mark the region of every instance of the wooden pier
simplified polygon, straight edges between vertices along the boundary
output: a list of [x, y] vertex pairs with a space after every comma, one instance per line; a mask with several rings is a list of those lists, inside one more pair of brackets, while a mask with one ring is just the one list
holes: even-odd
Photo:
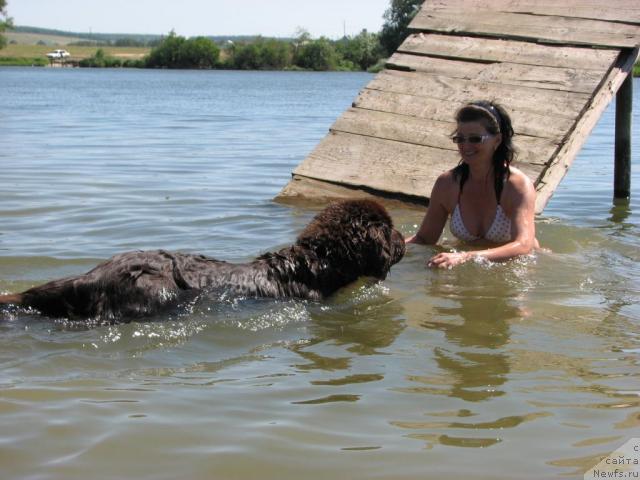
[[640, 3], [636, 0], [564, 0], [428, 0], [410, 24], [411, 34], [388, 61], [387, 67], [363, 89], [348, 110], [332, 126], [329, 133], [292, 174], [292, 179], [279, 195], [278, 199], [299, 198], [323, 199], [371, 194], [424, 204], [438, 175], [458, 164], [459, 156], [449, 137], [455, 127], [452, 117], [458, 108], [469, 101], [486, 99], [501, 103], [511, 114], [516, 134], [514, 140], [519, 152], [516, 165], [534, 181], [538, 193], [536, 211], [542, 211], [606, 107], [619, 91], [616, 130], [616, 196], [629, 196], [631, 73], [639, 55], [640, 35]]

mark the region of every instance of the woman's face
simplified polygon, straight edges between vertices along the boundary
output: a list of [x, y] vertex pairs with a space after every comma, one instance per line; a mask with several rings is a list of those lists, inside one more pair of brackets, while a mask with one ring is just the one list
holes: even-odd
[[[494, 135], [489, 132], [482, 121], [471, 121], [458, 123], [456, 133], [454, 137], [458, 137], [460, 141], [456, 145], [463, 161], [468, 164], [477, 163], [491, 162], [495, 151], [500, 144], [502, 139], [501, 134]], [[482, 141], [478, 143], [472, 143], [473, 140], [477, 140], [482, 137]]]

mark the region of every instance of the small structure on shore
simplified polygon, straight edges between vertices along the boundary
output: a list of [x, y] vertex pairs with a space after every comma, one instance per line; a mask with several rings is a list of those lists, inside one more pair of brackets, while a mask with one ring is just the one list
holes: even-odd
[[454, 111], [468, 101], [486, 98], [503, 104], [512, 115], [519, 154], [516, 165], [534, 181], [538, 193], [536, 211], [542, 211], [606, 107], [617, 93], [615, 171], [614, 196], [624, 198], [630, 195], [630, 138], [633, 66], [639, 56], [640, 34], [640, 4], [635, 0], [618, 0], [604, 4], [599, 0], [566, 1], [536, 0], [428, 0], [410, 24], [412, 33], [388, 61], [386, 68], [361, 91], [351, 107], [333, 124], [328, 135], [292, 173], [292, 179], [279, 195], [279, 200], [293, 197], [322, 198], [359, 196], [364, 192], [424, 204], [438, 175], [456, 165], [460, 156], [448, 137], [454, 129], [453, 117]]
[[80, 62], [76, 59], [70, 59], [66, 58], [68, 59], [49, 59], [49, 67], [55, 68], [74, 67], [78, 67]]
[[57, 49], [53, 51], [46, 54], [47, 59], [48, 58], [50, 67], [55, 67], [78, 66], [78, 61], [73, 59], [72, 59], [71, 55], [67, 50], [63, 49]]

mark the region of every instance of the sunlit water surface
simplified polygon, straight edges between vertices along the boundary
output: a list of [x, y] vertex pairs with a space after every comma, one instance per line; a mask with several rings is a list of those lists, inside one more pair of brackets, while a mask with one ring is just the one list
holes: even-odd
[[[423, 265], [435, 249], [414, 245], [381, 285], [360, 281], [325, 302], [254, 300], [205, 301], [150, 321], [94, 328], [7, 312], [0, 317], [0, 467], [2, 479], [136, 478], [141, 479], [272, 479], [577, 478], [603, 456], [638, 434], [640, 423], [640, 239], [639, 161], [635, 145], [631, 204], [612, 207], [614, 105], [610, 106], [537, 224], [539, 240], [554, 252], [499, 265], [467, 264], [450, 271], [429, 271]], [[371, 77], [367, 74], [18, 69], [0, 69], [0, 292], [14, 292], [55, 277], [83, 272], [118, 251], [159, 248], [198, 252], [234, 262], [289, 244], [316, 211], [313, 207], [272, 202], [292, 172]], [[391, 213], [402, 232], [413, 233], [423, 213], [392, 204]], [[634, 137], [638, 138], [639, 108], [635, 108]], [[636, 106], [640, 105], [640, 84], [635, 80]]]

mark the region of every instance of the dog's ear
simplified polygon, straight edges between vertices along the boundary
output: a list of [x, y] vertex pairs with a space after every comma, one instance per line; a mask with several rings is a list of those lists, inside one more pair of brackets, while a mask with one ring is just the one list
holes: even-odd
[[391, 266], [397, 263], [402, 259], [406, 252], [406, 246], [404, 236], [397, 229], [392, 229], [391, 236]]
[[369, 226], [367, 230], [368, 240], [368, 245], [364, 266], [367, 271], [366, 274], [381, 279], [385, 279], [392, 265], [400, 261], [404, 255], [405, 251], [405, 244], [402, 234], [387, 224], [381, 223], [377, 223]]
[[367, 230], [368, 242], [365, 252], [364, 264], [365, 274], [384, 280], [392, 264], [392, 250], [390, 242], [391, 236], [391, 228], [387, 225], [380, 223], [370, 224]]

